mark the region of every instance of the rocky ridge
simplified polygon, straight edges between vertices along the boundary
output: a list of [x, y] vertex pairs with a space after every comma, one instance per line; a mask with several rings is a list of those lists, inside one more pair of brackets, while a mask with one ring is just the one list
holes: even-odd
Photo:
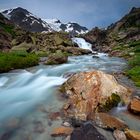
[[59, 32], [61, 31], [70, 33], [74, 35], [87, 33], [88, 31], [88, 29], [87, 28], [82, 26], [77, 23], [74, 23], [70, 22], [66, 24], [61, 22], [60, 20], [54, 19], [42, 19], [36, 16], [25, 9], [20, 7], [16, 7], [18, 8], [9, 9], [2, 11], [1, 11], [3, 15], [9, 19], [15, 24], [24, 29], [28, 31], [35, 32], [44, 32], [42, 33], [51, 32], [55, 32], [53, 31]]

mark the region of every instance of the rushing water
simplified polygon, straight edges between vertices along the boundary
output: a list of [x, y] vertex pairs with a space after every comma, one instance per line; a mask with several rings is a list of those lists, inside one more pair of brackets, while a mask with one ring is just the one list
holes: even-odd
[[[94, 57], [91, 55], [75, 56], [69, 57], [68, 63], [59, 65], [49, 66], [41, 65], [24, 70], [19, 70], [13, 71], [6, 73], [0, 75], [0, 140], [32, 140], [30, 139], [37, 140], [55, 140], [49, 135], [54, 127], [58, 126], [62, 123], [61, 119], [55, 121], [51, 121], [48, 116], [49, 112], [57, 112], [61, 108], [65, 101], [62, 101], [62, 99], [59, 99], [57, 95], [59, 94], [58, 87], [67, 80], [67, 76], [72, 73], [83, 71], [91, 71], [95, 69], [105, 71], [109, 73], [116, 72], [120, 72], [127, 66], [125, 60], [119, 58], [106, 56], [108, 55], [101, 53]], [[107, 133], [102, 130], [109, 138]], [[121, 118], [123, 118], [120, 114]]]
[[80, 48], [85, 49], [87, 49], [91, 51], [92, 52], [93, 52], [92, 49], [92, 45], [84, 40], [83, 38], [78, 38], [74, 37], [76, 38], [72, 38], [72, 41], [77, 44]]
[[[33, 137], [33, 139], [46, 140], [45, 138], [52, 139], [49, 137], [49, 133], [53, 127], [59, 125], [62, 121], [55, 122], [50, 126], [47, 124], [49, 123], [47, 117], [47, 111], [51, 111], [53, 112], [59, 110], [63, 104], [63, 102], [58, 100], [56, 95], [57, 93], [58, 86], [62, 84], [66, 79], [66, 75], [80, 71], [90, 71], [96, 69], [105, 71], [110, 72], [117, 72], [122, 70], [126, 65], [125, 61], [119, 58], [112, 57], [111, 58], [104, 54], [98, 54], [99, 58], [93, 58], [92, 55], [77, 56], [69, 57], [68, 63], [60, 65], [50, 66], [41, 65], [31, 68], [27, 70], [23, 70], [15, 71], [3, 74], [0, 75], [0, 133], [1, 136], [8, 131], [8, 137], [10, 134], [10, 139], [17, 139], [23, 140], [28, 138], [26, 137]], [[36, 123], [34, 122], [39, 122], [44, 129], [44, 133], [39, 134], [37, 135], [34, 131]], [[40, 111], [42, 107], [42, 110], [46, 110], [46, 112]], [[15, 125], [19, 125], [17, 130]], [[12, 131], [14, 126], [15, 128], [14, 132]]]

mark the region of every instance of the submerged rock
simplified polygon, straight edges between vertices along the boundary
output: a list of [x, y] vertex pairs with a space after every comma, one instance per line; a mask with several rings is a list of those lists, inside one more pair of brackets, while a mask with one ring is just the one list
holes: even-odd
[[86, 120], [88, 114], [95, 111], [107, 111], [111, 109], [112, 107], [117, 106], [117, 105], [122, 99], [126, 104], [129, 100], [129, 99], [131, 92], [129, 89], [119, 84], [113, 76], [100, 71], [95, 71], [91, 72], [82, 72], [75, 74], [70, 78], [62, 85], [61, 90], [69, 97], [68, 104], [68, 108], [65, 108], [65, 109], [69, 115], [82, 120]]
[[35, 121], [34, 124], [34, 132], [39, 133], [41, 133], [45, 132], [45, 128], [42, 122], [40, 121]]
[[91, 124], [93, 123], [87, 122], [85, 123], [79, 128], [74, 129], [74, 130], [71, 135], [71, 140], [106, 140], [106, 139], [103, 135], [98, 132], [96, 128]]
[[140, 114], [140, 98], [138, 97], [134, 97], [131, 101], [129, 105], [128, 106], [128, 110], [133, 113], [136, 114]]
[[53, 112], [49, 114], [49, 119], [53, 121], [53, 120], [57, 120], [61, 118], [61, 113], [59, 112]]
[[140, 132], [132, 130], [129, 130], [129, 129], [125, 131], [126, 137], [127, 135], [128, 140], [140, 140]]

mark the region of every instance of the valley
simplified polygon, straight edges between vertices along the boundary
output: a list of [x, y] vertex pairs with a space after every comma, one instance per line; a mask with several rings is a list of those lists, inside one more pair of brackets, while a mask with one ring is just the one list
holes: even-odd
[[140, 8], [132, 8], [130, 12], [117, 22], [111, 25], [106, 29], [101, 29], [96, 27], [89, 31], [86, 27], [81, 26], [77, 23], [70, 22], [66, 24], [57, 19], [41, 19], [23, 8], [18, 7], [11, 9], [5, 10], [0, 13], [0, 140], [88, 140], [139, 140], [140, 136], [140, 60]]

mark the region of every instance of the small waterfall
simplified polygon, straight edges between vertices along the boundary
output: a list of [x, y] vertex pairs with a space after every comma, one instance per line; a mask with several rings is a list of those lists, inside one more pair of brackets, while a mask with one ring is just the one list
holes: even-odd
[[124, 105], [123, 102], [119, 102], [121, 103], [118, 103], [118, 106], [113, 108], [110, 112], [115, 115], [117, 112], [117, 114], [126, 110], [127, 110], [127, 105]]
[[92, 48], [92, 44], [89, 43], [84, 40], [86, 39], [80, 38], [74, 37], [76, 38], [72, 38], [72, 41], [77, 44], [80, 48], [84, 49], [89, 50], [92, 52], [93, 52]]
[[117, 107], [116, 109], [118, 112], [121, 111], [127, 110], [127, 106], [125, 105], [121, 102], [120, 102]]

